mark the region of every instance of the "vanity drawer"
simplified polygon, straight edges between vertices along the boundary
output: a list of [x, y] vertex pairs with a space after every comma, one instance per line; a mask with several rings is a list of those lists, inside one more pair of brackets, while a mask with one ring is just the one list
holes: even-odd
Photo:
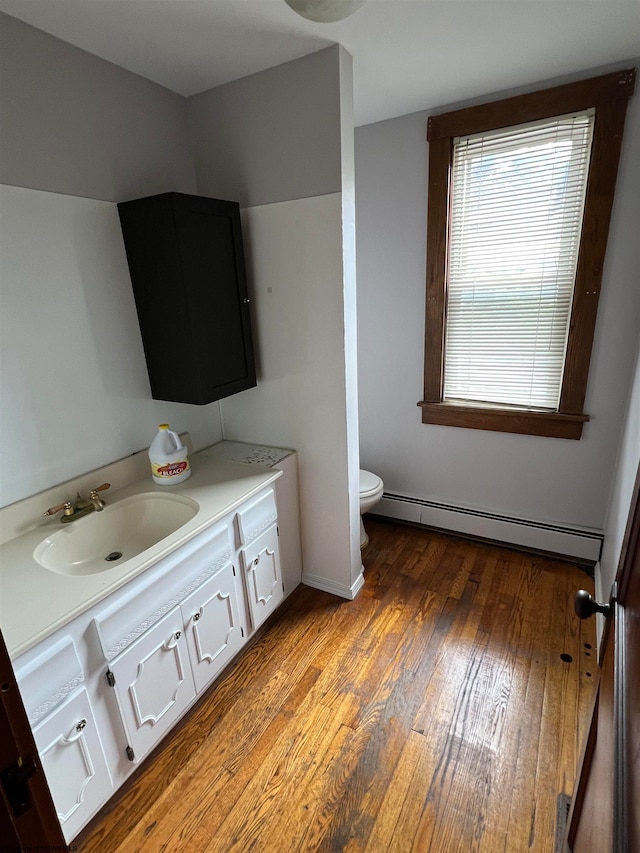
[[235, 521], [239, 545], [247, 546], [277, 521], [277, 509], [274, 489], [270, 488], [258, 496], [254, 501], [248, 503], [243, 509], [236, 513]]
[[95, 616], [94, 623], [102, 652], [107, 661], [111, 661], [179, 604], [232, 558], [232, 544], [228, 524], [222, 524], [203, 534], [189, 546], [185, 546], [163, 560], [165, 569], [160, 577], [151, 574], [141, 576], [132, 588], [130, 595], [124, 598], [120, 597]]
[[16, 669], [16, 676], [27, 715], [31, 726], [35, 726], [46, 716], [51, 713], [65, 701], [84, 681], [84, 676], [75, 645], [71, 637], [65, 636], [23, 666], [18, 662]]

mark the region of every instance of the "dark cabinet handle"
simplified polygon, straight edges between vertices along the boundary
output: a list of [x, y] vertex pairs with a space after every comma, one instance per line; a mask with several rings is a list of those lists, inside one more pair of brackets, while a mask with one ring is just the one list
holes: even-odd
[[590, 594], [585, 590], [580, 589], [576, 594], [574, 604], [576, 616], [581, 619], [586, 619], [597, 613], [602, 613], [606, 618], [610, 615], [611, 607], [610, 603], [601, 604], [594, 600]]

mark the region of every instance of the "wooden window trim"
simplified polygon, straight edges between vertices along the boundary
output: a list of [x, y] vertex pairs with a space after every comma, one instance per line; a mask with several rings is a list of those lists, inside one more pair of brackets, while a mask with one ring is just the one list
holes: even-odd
[[[423, 423], [574, 439], [581, 439], [583, 424], [590, 419], [583, 411], [598, 303], [628, 99], [634, 94], [635, 69], [627, 69], [598, 77], [429, 117], [427, 131], [429, 153], [424, 398], [420, 403]], [[592, 107], [596, 109], [595, 125], [564, 372], [558, 412], [540, 412], [517, 408], [443, 402], [444, 352], [446, 317], [447, 244], [453, 141], [455, 137], [552, 117]]]

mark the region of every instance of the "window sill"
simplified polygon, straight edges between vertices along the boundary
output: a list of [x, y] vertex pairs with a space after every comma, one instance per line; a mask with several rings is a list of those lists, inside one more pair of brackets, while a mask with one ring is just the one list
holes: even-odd
[[460, 404], [429, 402], [422, 401], [417, 404], [422, 410], [422, 423], [531, 435], [578, 440], [582, 435], [583, 424], [589, 421], [589, 415], [568, 414], [488, 407]]

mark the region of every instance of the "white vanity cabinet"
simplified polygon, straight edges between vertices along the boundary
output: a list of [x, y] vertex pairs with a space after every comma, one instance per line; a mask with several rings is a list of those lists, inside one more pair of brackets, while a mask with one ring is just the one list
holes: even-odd
[[247, 599], [250, 611], [252, 625], [255, 630], [272, 614], [284, 598], [284, 590], [278, 548], [278, 537], [277, 528], [274, 524], [249, 546], [241, 550], [241, 557], [246, 579]]
[[247, 603], [249, 607], [252, 626], [255, 630], [271, 615], [284, 598], [284, 587], [280, 562], [278, 542], [277, 510], [274, 491], [269, 489], [236, 513], [236, 529], [245, 583]]
[[[192, 703], [195, 697], [209, 685], [241, 648], [244, 642], [245, 632], [241, 623], [236, 583], [236, 569], [230, 560], [223, 557], [224, 565], [202, 582], [189, 594], [181, 589], [174, 597], [181, 601], [109, 663], [107, 682], [113, 687], [118, 709], [127, 737], [126, 753], [130, 761], [137, 763], [160, 741]], [[209, 559], [203, 568], [206, 575], [208, 562], [219, 560], [219, 553], [205, 547]]]
[[95, 719], [86, 689], [81, 688], [33, 729], [34, 738], [51, 792], [55, 808], [66, 839], [72, 839], [92, 815], [112, 793], [112, 781], [106, 762]]
[[195, 685], [197, 693], [202, 691], [243, 646], [245, 633], [240, 618], [240, 609], [237, 591], [237, 573], [234, 565], [229, 561], [212, 577], [206, 581], [181, 604], [181, 608]]
[[278, 513], [279, 556], [286, 597], [302, 582], [302, 552], [299, 521], [300, 517], [298, 471], [298, 456], [294, 450], [278, 447], [272, 447], [229, 440], [224, 440], [201, 451], [203, 456], [222, 461], [227, 460], [246, 465], [259, 465], [282, 471], [282, 476], [277, 479], [274, 484]]
[[225, 520], [197, 536], [160, 565], [124, 590], [97, 613], [93, 620], [100, 649], [107, 666], [105, 676], [115, 698], [115, 703], [127, 740], [125, 751], [130, 761], [137, 763], [156, 745], [192, 703], [197, 693], [206, 687], [240, 648], [244, 639], [239, 617], [233, 565], [234, 554], [229, 522]]
[[72, 838], [112, 793], [113, 786], [95, 716], [86, 687], [85, 674], [79, 659], [77, 646], [70, 634], [64, 634], [57, 641], [43, 649], [36, 649], [24, 666], [16, 670], [24, 704], [60, 823], [66, 839]]
[[[273, 475], [257, 474], [268, 481], [204, 528], [126, 583], [69, 618], [68, 622], [14, 661], [18, 682], [66, 840], [70, 842], [226, 667], [256, 630], [285, 598], [279, 552], [278, 521]], [[241, 472], [254, 484], [256, 477], [248, 467]]]
[[130, 760], [137, 762], [152, 749], [189, 707], [196, 693], [189, 660], [186, 638], [182, 629], [182, 617], [180, 608], [176, 607], [132, 644], [110, 663], [107, 678], [114, 690], [119, 710], [128, 739], [127, 752]]

